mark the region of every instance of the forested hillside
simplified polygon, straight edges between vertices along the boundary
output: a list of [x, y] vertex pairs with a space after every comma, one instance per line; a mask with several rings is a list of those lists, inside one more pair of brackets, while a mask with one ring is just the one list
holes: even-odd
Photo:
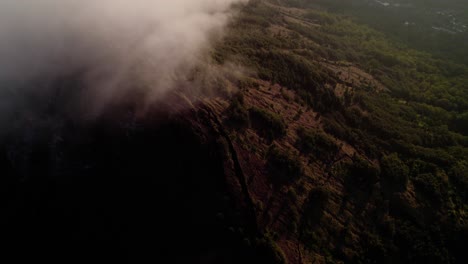
[[468, 6], [464, 0], [451, 0], [447, 1], [431, 0], [427, 1], [419, 0], [404, 0], [400, 1], [396, 0], [383, 1], [373, 0], [288, 0], [287, 3], [298, 7], [311, 7], [349, 16], [355, 21], [366, 24], [380, 31], [387, 33], [389, 37], [397, 40], [417, 49], [426, 51], [440, 57], [447, 58], [464, 64], [468, 63], [468, 53], [465, 47], [468, 42]]
[[[292, 222], [293, 228], [286, 232], [276, 221], [264, 220], [266, 228], [279, 233], [279, 242], [286, 251], [291, 250], [286, 244], [297, 239], [310, 259], [321, 259], [326, 262], [387, 263], [397, 262], [414, 263], [463, 263], [466, 258], [462, 249], [467, 237], [466, 217], [468, 184], [467, 172], [468, 166], [468, 70], [467, 66], [428, 52], [417, 50], [410, 43], [401, 41], [390, 33], [366, 26], [361, 20], [320, 6], [321, 1], [306, 1], [306, 5], [297, 5], [298, 1], [253, 1], [242, 10], [239, 19], [232, 23], [229, 34], [212, 55], [219, 62], [235, 60], [253, 69], [256, 74], [243, 82], [237, 98], [226, 111], [226, 120], [236, 120], [237, 127], [231, 132], [241, 149], [255, 153], [248, 157], [246, 163], [265, 158], [265, 165], [247, 165], [257, 166], [253, 171], [282, 172], [272, 179], [273, 189], [265, 194], [253, 179], [253, 194], [263, 204], [278, 199], [293, 209], [269, 209], [282, 216], [284, 226]], [[268, 87], [256, 80], [264, 80], [281, 88]], [[258, 88], [262, 96], [254, 97]], [[291, 192], [294, 198], [284, 198]], [[278, 192], [273, 191], [279, 183], [280, 187]], [[261, 98], [271, 96], [271, 101]]]

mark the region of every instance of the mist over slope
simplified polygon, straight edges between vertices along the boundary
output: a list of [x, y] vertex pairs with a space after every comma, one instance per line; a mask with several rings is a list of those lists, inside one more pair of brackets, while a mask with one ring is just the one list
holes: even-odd
[[223, 27], [231, 15], [231, 5], [245, 0], [202, 0], [192, 1], [182, 0], [166, 1], [132, 0], [112, 0], [94, 1], [54, 0], [20, 1], [6, 0], [0, 2], [0, 91], [2, 99], [0, 103], [1, 110], [10, 110], [22, 104], [31, 104], [23, 102], [27, 96], [50, 98], [55, 92], [57, 79], [66, 83], [64, 90], [77, 89], [81, 91], [73, 91], [73, 96], [81, 98], [88, 105], [92, 101], [92, 107], [101, 108], [105, 103], [123, 96], [131, 89], [138, 89], [146, 98], [154, 98], [174, 87], [176, 83], [183, 81], [189, 71], [201, 60], [202, 54], [210, 45], [210, 40], [221, 35]]

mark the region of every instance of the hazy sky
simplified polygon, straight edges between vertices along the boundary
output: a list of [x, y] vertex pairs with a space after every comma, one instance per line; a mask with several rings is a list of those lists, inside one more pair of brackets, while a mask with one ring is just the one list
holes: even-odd
[[[130, 87], [136, 79], [147, 86], [151, 94], [157, 94], [173, 87], [174, 81], [196, 64], [199, 56], [209, 45], [210, 38], [215, 35], [219, 35], [230, 16], [229, 8], [233, 3], [246, 2], [242, 0], [16, 0], [0, 0], [0, 82], [13, 81], [48, 80], [81, 72], [87, 89], [97, 98], [111, 99]], [[0, 85], [0, 89], [6, 89], [5, 85]]]

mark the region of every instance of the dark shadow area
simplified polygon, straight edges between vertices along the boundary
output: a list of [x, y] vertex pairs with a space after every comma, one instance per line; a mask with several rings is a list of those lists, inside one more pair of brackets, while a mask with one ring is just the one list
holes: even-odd
[[213, 136], [194, 129], [188, 118], [160, 113], [142, 120], [136, 120], [133, 116], [122, 111], [108, 114], [93, 122], [63, 121], [61, 127], [25, 128], [9, 135], [0, 145], [1, 186], [2, 196], [1, 238], [3, 242], [3, 258], [24, 262], [29, 260], [68, 263], [100, 262], [137, 263], [239, 263], [255, 254], [243, 242], [243, 237], [231, 230], [243, 224], [243, 213], [236, 211], [236, 206], [226, 190], [222, 158]]

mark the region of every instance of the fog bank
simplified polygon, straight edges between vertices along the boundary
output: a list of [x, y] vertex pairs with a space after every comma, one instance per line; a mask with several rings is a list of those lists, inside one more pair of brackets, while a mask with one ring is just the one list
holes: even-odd
[[86, 102], [92, 102], [93, 107], [101, 107], [110, 101], [119, 99], [131, 89], [136, 89], [150, 100], [175, 87], [200, 61], [213, 39], [222, 35], [222, 31], [230, 16], [231, 5], [246, 0], [65, 0], [0, 0], [0, 110], [10, 110], [16, 106], [27, 107], [31, 100], [24, 97], [47, 98], [56, 93], [57, 80], [61, 80], [61, 90], [79, 89], [79, 92], [69, 91]]

